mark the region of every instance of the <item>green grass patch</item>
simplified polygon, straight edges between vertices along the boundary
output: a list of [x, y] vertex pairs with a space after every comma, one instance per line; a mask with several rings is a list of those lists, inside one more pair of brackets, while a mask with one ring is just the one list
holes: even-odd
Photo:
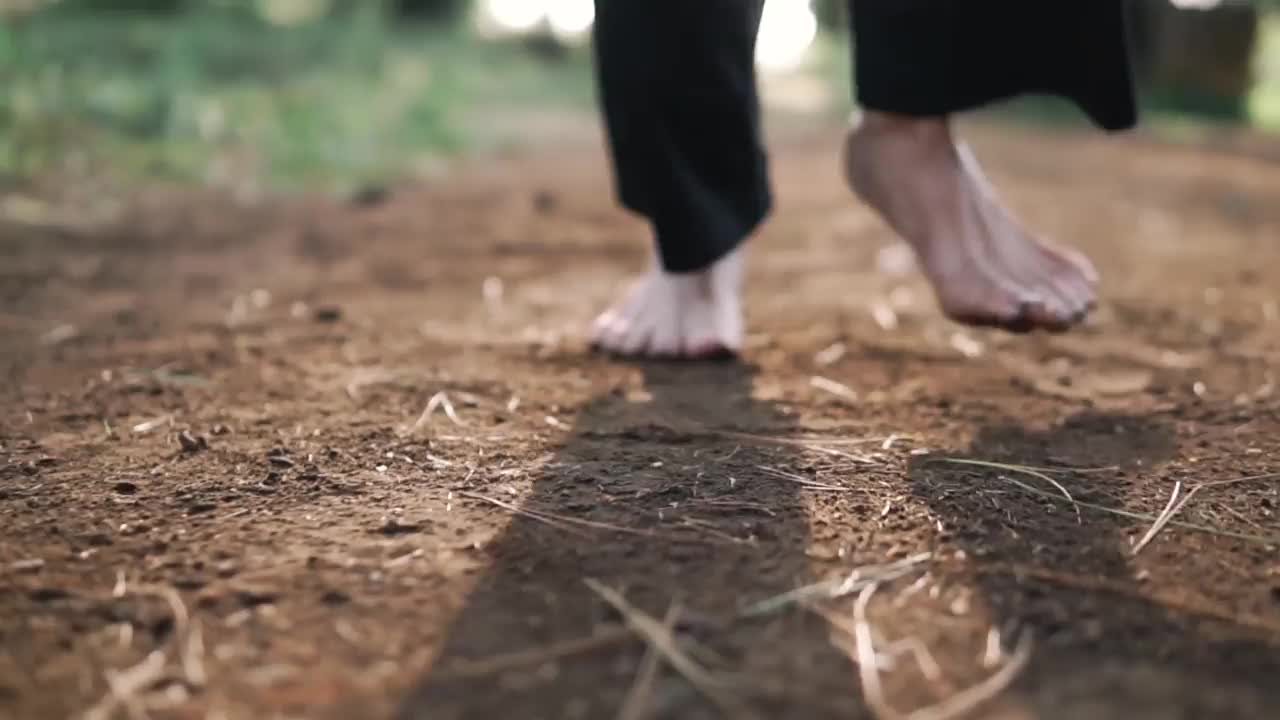
[[354, 8], [340, 16], [287, 28], [271, 26], [248, 12], [206, 10], [164, 15], [45, 12], [0, 26], [0, 172], [22, 176], [86, 166], [110, 168], [113, 173], [218, 181], [224, 175], [252, 174], [273, 185], [355, 185], [405, 170], [418, 158], [457, 152], [471, 141], [465, 117], [489, 105], [509, 107], [514, 103], [584, 105], [591, 100], [590, 68], [581, 49], [557, 60], [532, 52], [521, 44], [482, 42], [456, 26], [391, 24], [372, 4], [369, 9]]

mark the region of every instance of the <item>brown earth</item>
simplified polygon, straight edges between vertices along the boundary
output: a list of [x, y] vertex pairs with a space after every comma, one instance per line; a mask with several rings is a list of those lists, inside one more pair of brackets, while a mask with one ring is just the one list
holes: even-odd
[[[995, 694], [972, 718], [1280, 718], [1280, 391], [1280, 164], [1240, 154], [1097, 135], [1056, 134], [979, 124], [970, 136], [1012, 203], [1039, 228], [1088, 249], [1105, 273], [1105, 305], [1087, 329], [1062, 337], [1013, 337], [964, 331], [942, 320], [916, 276], [895, 274], [890, 235], [842, 191], [833, 161], [836, 133], [778, 134], [772, 150], [779, 204], [752, 253], [749, 345], [743, 365], [629, 365], [585, 354], [580, 329], [643, 261], [644, 227], [614, 208], [601, 149], [585, 142], [473, 160], [443, 179], [356, 204], [305, 198], [248, 206], [198, 191], [148, 191], [109, 228], [7, 223], [1, 231], [0, 596], [0, 717], [9, 718], [509, 718], [942, 718], [966, 700]], [[1140, 542], [1176, 490], [1196, 493], [1144, 547]], [[840, 593], [780, 594], [832, 578]], [[1050, 468], [1037, 474], [959, 460]]]

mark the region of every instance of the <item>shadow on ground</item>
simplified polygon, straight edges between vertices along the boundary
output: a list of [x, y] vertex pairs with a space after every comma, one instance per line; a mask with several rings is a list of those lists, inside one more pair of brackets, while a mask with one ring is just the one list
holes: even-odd
[[[623, 627], [621, 615], [585, 583], [588, 578], [616, 591], [655, 620], [677, 607], [676, 626], [701, 663], [736, 681], [729, 701], [719, 703], [667, 668], [647, 690], [649, 718], [770, 717], [868, 717], [851, 661], [832, 645], [828, 627], [812, 613], [783, 613], [753, 622], [725, 623], [745, 601], [770, 597], [811, 581], [809, 512], [796, 484], [770, 478], [761, 467], [805, 472], [807, 460], [792, 449], [735, 442], [732, 432], [785, 436], [796, 428], [775, 406], [752, 398], [752, 370], [727, 366], [643, 367], [643, 388], [599, 396], [580, 413], [573, 435], [545, 465], [522, 510], [640, 529], [642, 541], [580, 525], [519, 515], [487, 550], [492, 566], [471, 595], [431, 673], [409, 694], [400, 711], [401, 720], [461, 720], [507, 716], [516, 707], [529, 719], [617, 717], [643, 664], [646, 646]], [[946, 543], [964, 551], [978, 594], [1006, 639], [1029, 629], [1036, 643], [1032, 662], [1007, 699], [1023, 714], [1046, 718], [1261, 718], [1277, 706], [1280, 652], [1233, 625], [1143, 598], [1142, 582], [1131, 556], [1131, 539], [1145, 523], [1086, 510], [1078, 517], [1066, 503], [1016, 490], [992, 468], [939, 463], [936, 454], [909, 463], [910, 487], [949, 531]], [[1082, 413], [1044, 432], [1027, 431], [1017, 422], [983, 428], [966, 452], [950, 457], [1043, 466], [1117, 467], [1105, 473], [1065, 473], [1054, 476], [1077, 500], [1123, 508], [1130, 481], [1175, 456], [1174, 429], [1156, 418]]]
[[[953, 533], [951, 542], [970, 558], [980, 595], [1009, 639], [1020, 629], [1030, 629], [1036, 647], [1030, 667], [1017, 684], [1016, 696], [1040, 718], [1104, 720], [1136, 718], [1272, 718], [1280, 707], [1280, 647], [1267, 643], [1267, 637], [1195, 612], [1194, 593], [1161, 595], [1168, 601], [1146, 600], [1142, 572], [1132, 554], [1133, 543], [1142, 536], [1150, 523], [1084, 509], [1079, 518], [1067, 503], [1022, 492], [1002, 478], [1015, 475], [1007, 471], [918, 459], [910, 468], [914, 490]], [[950, 457], [1025, 465], [1082, 468], [1115, 466], [1117, 471], [1054, 474], [1076, 500], [1117, 508], [1133, 506], [1125, 497], [1136, 477], [1150, 474], [1175, 455], [1176, 441], [1172, 426], [1155, 418], [1085, 413], [1044, 432], [1031, 432], [1014, 422], [983, 428], [966, 452]], [[1021, 478], [1051, 490], [1034, 478]]]
[[[643, 392], [606, 394], [590, 403], [578, 417], [574, 434], [545, 467], [522, 509], [655, 530], [643, 541], [584, 528], [571, 532], [528, 517], [517, 517], [488, 551], [493, 566], [472, 593], [432, 671], [409, 696], [399, 716], [405, 720], [454, 720], [518, 716], [532, 720], [614, 717], [623, 705], [646, 648], [628, 632], [618, 633], [621, 617], [583, 582], [587, 577], [619, 592], [648, 615], [660, 619], [678, 602], [680, 632], [701, 650], [697, 660], [743, 681], [732, 693], [764, 717], [858, 716], [852, 673], [830, 673], [830, 667], [849, 667], [849, 660], [830, 645], [826, 625], [809, 613], [780, 614], [749, 623], [722, 624], [744, 602], [780, 594], [809, 580], [809, 519], [796, 485], [764, 474], [760, 467], [776, 466], [794, 470], [805, 463], [793, 450], [734, 441], [724, 431], [785, 435], [794, 428], [772, 404], [752, 399], [752, 369], [722, 365], [655, 366], [643, 366]], [[744, 707], [717, 705], [676, 674], [664, 669], [649, 692], [651, 718], [751, 717]], [[508, 656], [513, 649], [542, 649], [593, 636], [606, 639], [594, 647], [500, 672], [482, 660]]]

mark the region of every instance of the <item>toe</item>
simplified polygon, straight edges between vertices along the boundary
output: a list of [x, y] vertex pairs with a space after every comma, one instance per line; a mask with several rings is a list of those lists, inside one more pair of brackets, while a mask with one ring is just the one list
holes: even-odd
[[681, 356], [690, 360], [730, 360], [737, 357], [737, 352], [720, 342], [712, 340], [705, 340], [691, 343]]
[[655, 323], [649, 345], [649, 351], [654, 357], [663, 358], [673, 358], [681, 355], [681, 327], [679, 315], [673, 315], [662, 319]]
[[732, 344], [728, 334], [733, 330], [717, 310], [719, 306], [710, 302], [697, 302], [691, 306], [681, 326], [680, 355], [685, 358], [698, 360], [722, 357], [731, 352]]
[[598, 316], [593, 323], [590, 335], [590, 343], [593, 348], [601, 349], [606, 343], [611, 328], [615, 326], [619, 319], [618, 314], [614, 309], [610, 308]]
[[654, 308], [647, 304], [627, 325], [625, 332], [620, 334], [614, 347], [616, 352], [629, 357], [636, 357], [646, 355], [649, 351], [656, 324], [654, 314]]
[[1100, 277], [1096, 267], [1088, 257], [1079, 251], [1069, 247], [1052, 245], [1047, 243], [1042, 246], [1045, 252], [1052, 255], [1055, 259], [1068, 265], [1077, 272], [1087, 285], [1092, 287], [1098, 284]]
[[1052, 304], [1043, 300], [1028, 303], [1025, 307], [1025, 317], [1027, 322], [1032, 330], [1038, 329], [1053, 332], [1061, 332], [1071, 327], [1074, 313], [1054, 303]]

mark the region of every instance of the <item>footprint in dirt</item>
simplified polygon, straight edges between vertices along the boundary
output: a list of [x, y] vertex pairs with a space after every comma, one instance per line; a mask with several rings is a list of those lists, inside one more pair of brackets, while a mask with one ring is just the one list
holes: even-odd
[[491, 565], [457, 618], [432, 670], [406, 698], [399, 716], [403, 720], [462, 720], [519, 716], [525, 720], [617, 717], [645, 659], [646, 645], [627, 629], [619, 612], [586, 582], [621, 594], [629, 604], [659, 622], [669, 617], [699, 664], [736, 680], [732, 690], [717, 701], [666, 667], [640, 695], [647, 699], [646, 718], [783, 717], [861, 717], [852, 664], [832, 647], [825, 623], [810, 613], [782, 613], [750, 622], [726, 623], [745, 603], [772, 597], [810, 581], [808, 516], [795, 485], [767, 475], [767, 467], [803, 468], [807, 461], [788, 447], [749, 445], [727, 436], [726, 431], [786, 436], [793, 424], [772, 404], [753, 399], [751, 370], [723, 365], [643, 366], [644, 393], [604, 395], [580, 412], [572, 436], [548, 463], [522, 507], [526, 510], [637, 529], [633, 535], [607, 532], [582, 524], [562, 527], [519, 516], [487, 550]]
[[[975, 589], [999, 627], [1030, 629], [1036, 645], [1030, 664], [1013, 689], [1012, 698], [1036, 718], [1104, 720], [1233, 719], [1280, 717], [1280, 647], [1275, 638], [1228, 616], [1213, 618], [1197, 598], [1204, 583], [1239, 581], [1231, 567], [1210, 568], [1183, 553], [1134, 555], [1132, 543], [1151, 523], [1085, 509], [1079, 516], [1062, 503], [1011, 490], [1005, 470], [937, 461], [936, 456], [915, 459], [910, 471], [914, 492], [953, 533], [952, 544], [964, 552], [977, 577]], [[982, 429], [968, 451], [952, 458], [1036, 466], [1117, 467], [1118, 472], [1057, 474], [1055, 478], [1077, 500], [1112, 508], [1132, 507], [1134, 493], [1143, 493], [1143, 505], [1161, 501], [1147, 482], [1177, 451], [1173, 427], [1151, 418], [1084, 413], [1046, 432], [1031, 432], [1015, 423]]]

